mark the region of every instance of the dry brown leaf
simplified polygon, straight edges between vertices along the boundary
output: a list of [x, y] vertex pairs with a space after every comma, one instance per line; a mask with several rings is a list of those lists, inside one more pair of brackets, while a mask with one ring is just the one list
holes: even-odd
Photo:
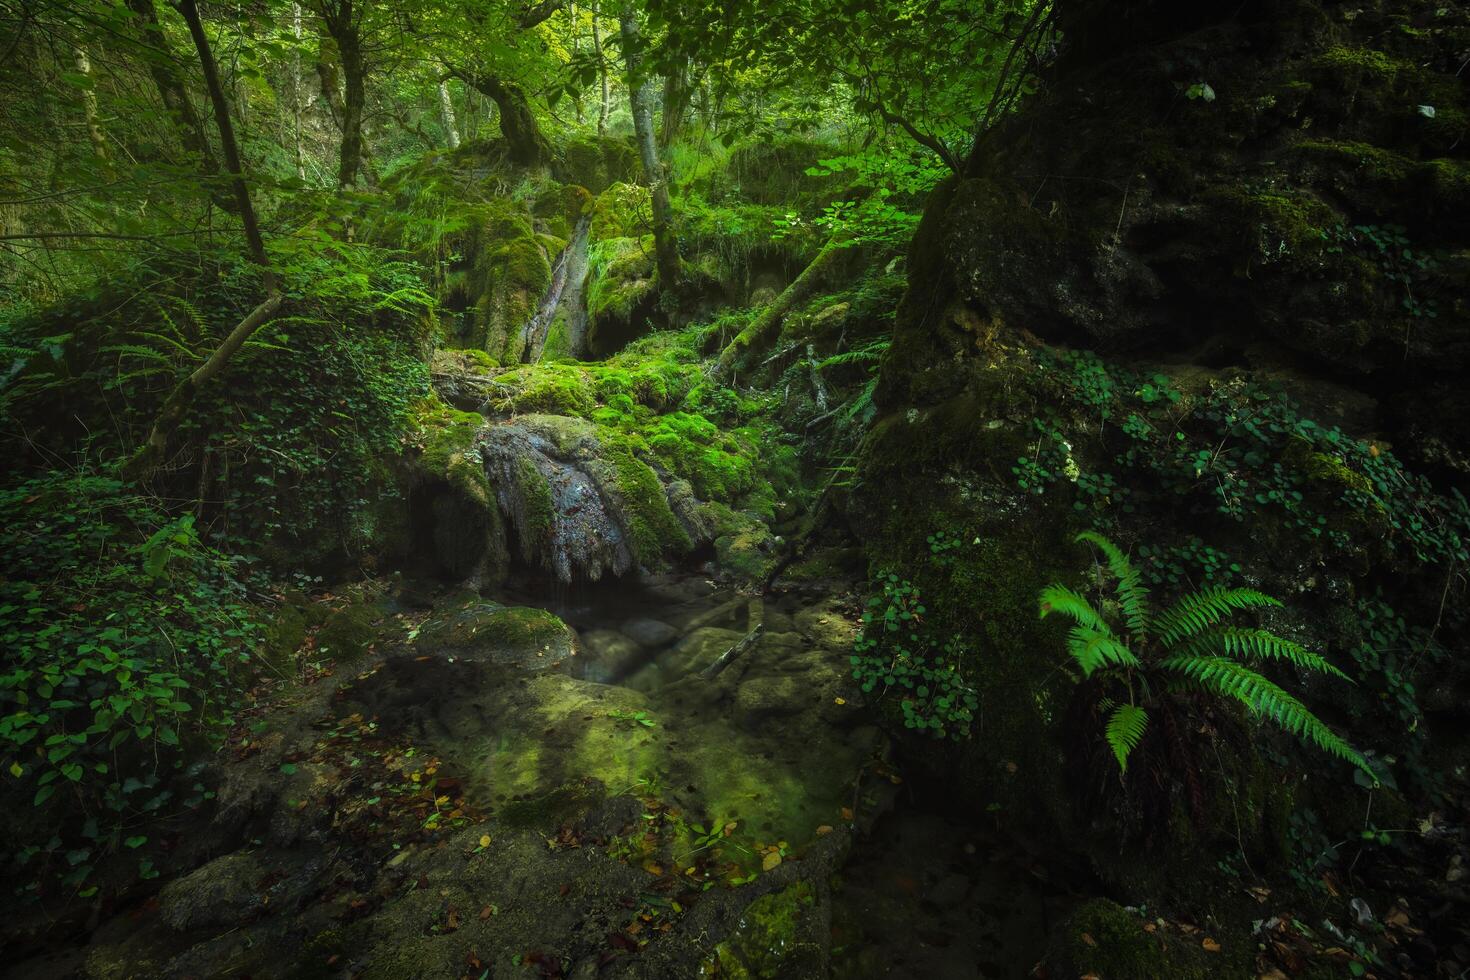
[[1202, 947], [1207, 951], [1214, 953], [1221, 952], [1222, 946], [1216, 941], [1209, 937], [1205, 937], [1202, 942]]
[[1089, 933], [1083, 932], [1080, 937], [1084, 943], [1090, 947], [1096, 947], [1098, 944], [1095, 938]]

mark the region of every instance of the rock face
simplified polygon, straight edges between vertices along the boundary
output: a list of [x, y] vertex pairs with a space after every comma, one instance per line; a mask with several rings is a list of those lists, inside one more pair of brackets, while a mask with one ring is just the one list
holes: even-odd
[[1212, 364], [1262, 364], [1290, 357], [1380, 396], [1395, 442], [1407, 441], [1429, 462], [1469, 473], [1470, 419], [1460, 378], [1470, 358], [1464, 327], [1470, 309], [1470, 237], [1464, 217], [1470, 205], [1466, 88], [1459, 76], [1470, 31], [1465, 9], [1390, 1], [1370, 9], [1323, 3], [1176, 5], [1138, 0], [1123, 4], [1074, 3], [1060, 7], [1063, 52], [1037, 96], [977, 146], [963, 176], [942, 189], [930, 205], [917, 247], [909, 322], [898, 331], [881, 398], [889, 405], [935, 402], [954, 392], [962, 374], [945, 366], [999, 327], [1023, 328], [1040, 337], [1115, 353], [1173, 350]]
[[709, 534], [689, 507], [679, 506], [680, 488], [666, 485], [654, 471], [625, 448], [609, 443], [591, 422], [562, 416], [530, 415], [485, 427], [478, 440], [479, 449], [526, 565], [542, 567], [564, 583], [577, 578], [596, 582], [605, 575], [621, 576], [639, 564], [655, 564], [666, 551], [682, 551]]
[[[1470, 526], [1455, 490], [1470, 478], [1470, 417], [1462, 378], [1469, 361], [1466, 89], [1459, 73], [1470, 36], [1467, 10], [1390, 1], [1369, 7], [1326, 3], [1073, 3], [1058, 5], [1059, 51], [1036, 95], [982, 139], [963, 172], [934, 192], [910, 252], [910, 280], [876, 395], [881, 412], [868, 437], [849, 521], [864, 530], [871, 565], [908, 576], [922, 589], [930, 623], [965, 637], [985, 735], [952, 752], [914, 751], [979, 808], [993, 804], [1021, 829], [1052, 826], [1113, 880], [1154, 896], [1169, 890], [1157, 871], [1211, 840], [1242, 840], [1265, 860], [1276, 860], [1275, 822], [1311, 796], [1306, 787], [1290, 802], [1257, 777], [1265, 764], [1247, 734], [1226, 738], [1234, 783], [1248, 795], [1249, 827], [1228, 820], [1232, 787], [1207, 774], [1198, 789], [1211, 801], [1202, 819], [1177, 821], [1172, 846], [1143, 861], [1123, 857], [1092, 815], [1109, 804], [1078, 798], [1078, 772], [1104, 772], [1080, 687], [1058, 676], [1063, 637], [1036, 619], [1036, 592], [1050, 581], [1080, 582], [1087, 559], [1069, 542], [1077, 531], [1103, 525], [1135, 552], [1147, 546], [1163, 602], [1206, 577], [1214, 554], [1248, 582], [1287, 599], [1295, 637], [1353, 667], [1347, 652], [1375, 643], [1364, 629], [1379, 601], [1429, 631]], [[1356, 691], [1329, 690], [1308, 698], [1339, 698], [1340, 717], [1372, 714]], [[1401, 491], [1434, 516], [1427, 522], [1397, 509]], [[1137, 813], [1138, 796], [1114, 795], [1115, 813]], [[1459, 626], [1440, 636], [1449, 650], [1465, 639]], [[1177, 863], [1181, 883], [1209, 873]], [[1379, 683], [1366, 669], [1354, 678], [1369, 692]], [[1184, 813], [1177, 791], [1162, 808]]]

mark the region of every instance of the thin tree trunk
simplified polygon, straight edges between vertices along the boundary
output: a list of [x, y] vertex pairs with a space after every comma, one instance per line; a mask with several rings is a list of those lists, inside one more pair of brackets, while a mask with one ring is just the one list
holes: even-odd
[[303, 107], [303, 85], [300, 49], [303, 33], [303, 14], [301, 4], [292, 0], [292, 32], [296, 43], [292, 55], [291, 76], [292, 88], [294, 151], [297, 176], [299, 180], [304, 181], [306, 176], [302, 129]]
[[151, 50], [146, 56], [148, 70], [163, 103], [178, 131], [180, 141], [186, 150], [199, 158], [201, 170], [211, 176], [218, 175], [219, 167], [205, 133], [203, 121], [195, 108], [184, 83], [177, 73], [177, 61], [158, 20], [154, 0], [127, 0], [128, 6], [137, 18], [143, 39]]
[[632, 112], [636, 139], [645, 175], [651, 189], [653, 226], [657, 266], [663, 290], [678, 290], [682, 283], [682, 273], [665, 170], [659, 160], [652, 120], [653, 87], [650, 79], [643, 74], [640, 46], [638, 15], [631, 3], [625, 3], [620, 15], [630, 105]]
[[220, 137], [221, 149], [229, 174], [243, 228], [249, 258], [261, 268], [261, 279], [266, 295], [263, 301], [236, 325], [205, 361], [178, 384], [163, 405], [146, 441], [128, 462], [125, 471], [129, 477], [140, 482], [150, 477], [163, 462], [169, 438], [186, 417], [199, 390], [219, 373], [251, 335], [280, 309], [285, 299], [265, 250], [246, 180], [231, 119], [230, 106], [220, 82], [218, 70], [194, 0], [178, 0], [178, 7], [187, 23], [198, 54]]
[[599, 22], [599, 2], [594, 2], [592, 6], [592, 41], [594, 54], [597, 60], [600, 89], [600, 99], [597, 118], [597, 134], [601, 136], [605, 135], [607, 118], [609, 113], [609, 80], [603, 50]]
[[337, 0], [331, 3], [323, 3], [320, 9], [324, 24], [337, 50], [338, 60], [341, 66], [343, 86], [340, 117], [342, 136], [339, 163], [338, 183], [340, 187], [350, 187], [356, 184], [365, 153], [362, 132], [362, 120], [365, 103], [365, 69], [361, 44], [360, 23], [354, 8], [354, 0]]
[[716, 366], [716, 375], [727, 375], [750, 349], [766, 343], [779, 328], [785, 317], [793, 308], [813, 295], [825, 276], [836, 264], [849, 245], [847, 241], [833, 238], [826, 243], [821, 251], [798, 277], [741, 332], [722, 351]]
[[673, 144], [682, 128], [691, 98], [692, 91], [689, 81], [689, 66], [687, 60], [683, 60], [677, 68], [665, 78], [662, 116], [658, 144], [661, 150], [666, 150]]
[[440, 80], [438, 87], [439, 101], [443, 125], [445, 129], [448, 144], [451, 149], [457, 149], [460, 145], [460, 138], [457, 128], [456, 119], [451, 95], [446, 81]]
[[77, 73], [87, 79], [88, 83], [87, 87], [81, 89], [85, 125], [95, 154], [105, 166], [111, 161], [105, 135], [100, 125], [98, 104], [95, 91], [89, 56], [85, 48], [77, 44], [73, 48], [74, 63]]

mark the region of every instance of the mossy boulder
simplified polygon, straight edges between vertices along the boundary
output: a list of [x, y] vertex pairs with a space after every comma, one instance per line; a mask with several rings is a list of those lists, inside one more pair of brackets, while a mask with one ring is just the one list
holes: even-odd
[[641, 162], [632, 141], [625, 137], [601, 136], [578, 136], [570, 139], [563, 145], [559, 159], [553, 166], [553, 172], [560, 180], [587, 188], [594, 195], [599, 194], [614, 184], [635, 181], [641, 174]]
[[369, 651], [379, 638], [378, 624], [384, 619], [384, 612], [371, 602], [350, 602], [329, 612], [316, 635], [316, 647], [320, 654], [335, 662], [351, 662], [360, 658]]
[[575, 634], [557, 617], [542, 609], [508, 606], [474, 598], [436, 611], [420, 628], [412, 644], [419, 655], [429, 655], [511, 666], [526, 670], [551, 669], [573, 655], [576, 647]]
[[779, 891], [762, 896], [746, 906], [732, 935], [717, 945], [707, 967], [718, 976], [751, 980], [806, 980], [827, 976], [827, 941], [819, 934], [820, 924], [815, 915], [815, 893], [809, 884], [797, 882]]
[[480, 415], [451, 408], [433, 396], [416, 403], [405, 477], [409, 527], [412, 538], [409, 559], [427, 561], [427, 572], [455, 580], [477, 577], [488, 583], [500, 580], [509, 562], [504, 530], [476, 439], [486, 420]]
[[618, 237], [595, 242], [589, 249], [588, 260], [586, 345], [593, 355], [604, 357], [621, 350], [627, 343], [652, 329], [658, 289], [652, 235], [639, 238]]
[[591, 205], [591, 240], [597, 242], [620, 238], [639, 238], [652, 233], [651, 200], [649, 189], [634, 184], [620, 183], [612, 186], [598, 195]]

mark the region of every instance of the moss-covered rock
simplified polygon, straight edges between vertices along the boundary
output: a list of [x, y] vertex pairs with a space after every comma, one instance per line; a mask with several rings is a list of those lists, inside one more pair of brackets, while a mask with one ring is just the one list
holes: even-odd
[[809, 914], [815, 902], [813, 890], [805, 883], [799, 882], [759, 898], [744, 908], [733, 935], [717, 945], [707, 966], [715, 975], [743, 980], [778, 980], [822, 977], [827, 975], [825, 944], [809, 925]]
[[376, 643], [379, 637], [378, 625], [384, 617], [383, 612], [373, 604], [365, 602], [351, 602], [333, 610], [327, 615], [316, 635], [316, 647], [320, 654], [336, 662], [351, 662], [360, 658]]
[[588, 260], [586, 345], [591, 354], [604, 357], [617, 352], [629, 342], [652, 329], [658, 290], [652, 235], [641, 237], [617, 237], [594, 242], [589, 249]]
[[551, 669], [573, 655], [576, 645], [574, 633], [557, 617], [542, 609], [508, 606], [477, 599], [470, 599], [435, 612], [421, 627], [414, 640], [414, 648], [421, 655], [432, 655], [534, 670]]
[[1048, 976], [1061, 980], [1071, 980], [1090, 975], [1102, 980], [1192, 980], [1231, 975], [1248, 976], [1254, 973], [1241, 961], [1248, 960], [1251, 951], [1239, 950], [1233, 956], [1205, 951], [1202, 939], [1189, 939], [1160, 927], [1106, 899], [1093, 899], [1083, 904], [1055, 929], [1046, 960]]

